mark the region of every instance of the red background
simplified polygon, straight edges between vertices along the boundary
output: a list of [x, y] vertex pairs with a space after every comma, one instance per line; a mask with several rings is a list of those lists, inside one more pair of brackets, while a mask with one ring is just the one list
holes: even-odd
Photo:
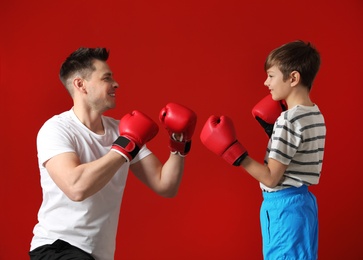
[[[175, 1], [159, 0], [97, 1], [93, 0], [41, 1], [12, 0], [0, 2], [1, 48], [0, 78], [2, 115], [1, 138], [1, 214], [0, 259], [26, 259], [41, 197], [35, 140], [38, 129], [52, 115], [71, 108], [71, 100], [58, 78], [60, 64], [69, 53], [81, 46], [93, 47], [104, 46], [112, 50], [109, 63], [120, 86], [116, 108], [107, 114], [118, 118], [134, 109], [144, 111], [157, 122], [160, 109], [168, 102], [179, 102], [192, 108], [199, 116], [191, 153], [187, 156], [185, 172], [178, 196], [173, 199], [161, 198], [151, 192], [133, 176], [129, 175], [120, 218], [115, 259], [262, 259], [259, 220], [259, 209], [262, 198], [258, 183], [246, 173], [229, 165], [202, 146], [199, 137], [200, 130], [210, 114], [227, 115], [234, 119], [239, 139], [248, 149], [251, 156], [262, 162], [267, 139], [263, 131], [251, 115], [252, 106], [269, 92], [263, 85], [266, 76], [262, 66], [269, 51], [286, 42], [298, 39], [311, 41], [319, 48], [322, 58], [322, 65], [310, 96], [318, 104], [325, 116], [327, 128], [327, 141], [322, 175], [320, 185], [311, 188], [318, 198], [320, 227], [319, 246], [319, 259], [363, 259], [362, 238], [363, 201], [361, 161], [362, 138], [361, 121], [362, 116], [363, 4], [362, 0], [332, 1], [291, 1], [191, 0]], [[166, 131], [161, 128], [157, 137], [148, 146], [164, 161], [168, 155]]]

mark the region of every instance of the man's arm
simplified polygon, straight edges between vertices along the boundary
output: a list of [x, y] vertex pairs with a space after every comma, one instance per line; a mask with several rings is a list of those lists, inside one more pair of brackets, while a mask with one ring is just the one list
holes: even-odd
[[155, 192], [164, 197], [172, 197], [176, 196], [180, 185], [184, 169], [184, 164], [185, 158], [189, 153], [191, 148], [192, 138], [195, 129], [197, 118], [196, 113], [187, 107], [183, 105], [175, 103], [168, 103], [160, 112], [159, 119], [169, 135], [169, 143], [170, 155], [167, 161], [163, 165], [153, 153], [134, 164], [130, 166], [131, 171], [145, 184]]
[[158, 127], [154, 121], [146, 115], [139, 111], [135, 111], [127, 114], [120, 120], [119, 127], [120, 136], [116, 139], [108, 153], [98, 159], [88, 163], [81, 164], [79, 158], [76, 153], [70, 152], [57, 155], [48, 160], [44, 165], [55, 183], [71, 200], [77, 201], [81, 201], [94, 194], [104, 187], [111, 179], [124, 162], [132, 160], [137, 154], [143, 145], [154, 137], [158, 131]]
[[151, 154], [136, 163], [131, 165], [130, 169], [135, 175], [141, 181], [152, 190], [161, 196], [170, 198], [176, 196], [180, 185], [183, 174], [184, 166], [184, 157], [179, 155], [170, 153], [168, 160], [163, 165], [155, 155]]
[[44, 164], [50, 176], [60, 189], [73, 201], [81, 201], [94, 194], [104, 187], [111, 179], [126, 160], [123, 156], [113, 151], [109, 151], [106, 155], [92, 162], [81, 164], [77, 155], [73, 152], [63, 153], [53, 157]]

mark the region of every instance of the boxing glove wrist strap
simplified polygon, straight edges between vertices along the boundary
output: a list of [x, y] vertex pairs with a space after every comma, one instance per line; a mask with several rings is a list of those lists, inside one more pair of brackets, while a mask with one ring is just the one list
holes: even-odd
[[240, 165], [244, 159], [248, 156], [248, 152], [247, 151], [241, 155], [233, 164], [235, 166], [240, 166]]
[[119, 152], [127, 157], [128, 161], [130, 161], [136, 156], [140, 149], [134, 142], [126, 137], [122, 136], [119, 136], [114, 142], [111, 148], [113, 150], [115, 150]]
[[236, 141], [223, 153], [222, 158], [224, 159], [229, 163], [235, 166], [239, 166], [244, 159], [248, 156], [248, 153], [246, 149], [237, 141]]
[[179, 141], [175, 140], [172, 138], [170, 138], [169, 145], [169, 147], [172, 153], [177, 154], [178, 154], [181, 156], [186, 156], [189, 152], [191, 148], [191, 140], [187, 141]]

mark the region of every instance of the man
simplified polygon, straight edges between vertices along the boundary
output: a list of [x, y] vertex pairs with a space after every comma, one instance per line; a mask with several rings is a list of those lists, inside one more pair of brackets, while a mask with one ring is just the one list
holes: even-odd
[[94, 259], [109, 260], [114, 259], [116, 234], [120, 207], [129, 169], [147, 186], [163, 197], [172, 197], [177, 194], [184, 168], [185, 157], [190, 150], [192, 137], [196, 123], [196, 114], [191, 110], [179, 104], [169, 103], [161, 111], [159, 116], [160, 120], [170, 135], [169, 147], [172, 153], [164, 164], [144, 145], [157, 134], [159, 128], [155, 122], [142, 112], [135, 110], [118, 120], [102, 115], [108, 110], [114, 108], [118, 85], [107, 63], [109, 52], [104, 48], [79, 48], [66, 59], [60, 68], [60, 78], [73, 100], [73, 108], [53, 117], [46, 121], [39, 131], [37, 138], [38, 157], [43, 195], [43, 199], [38, 215], [38, 222], [34, 228], [29, 255], [31, 259]]

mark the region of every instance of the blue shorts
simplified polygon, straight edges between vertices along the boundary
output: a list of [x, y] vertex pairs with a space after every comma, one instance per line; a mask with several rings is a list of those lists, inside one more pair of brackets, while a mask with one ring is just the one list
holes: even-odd
[[263, 200], [260, 211], [260, 217], [263, 246], [263, 251], [264, 259], [269, 260], [285, 259], [300, 260], [313, 260], [317, 259], [318, 243], [318, 212], [316, 198], [308, 189], [304, 184], [301, 188], [293, 187], [275, 192], [263, 192]]

